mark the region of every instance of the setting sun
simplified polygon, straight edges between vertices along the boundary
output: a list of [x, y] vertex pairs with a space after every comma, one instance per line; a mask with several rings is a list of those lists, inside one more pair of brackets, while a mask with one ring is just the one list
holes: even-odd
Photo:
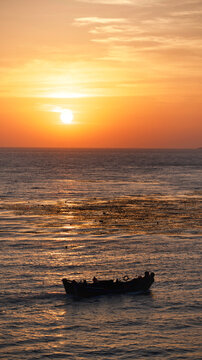
[[72, 124], [74, 116], [73, 117], [73, 112], [69, 109], [65, 109], [61, 111], [60, 118], [62, 123], [65, 124]]

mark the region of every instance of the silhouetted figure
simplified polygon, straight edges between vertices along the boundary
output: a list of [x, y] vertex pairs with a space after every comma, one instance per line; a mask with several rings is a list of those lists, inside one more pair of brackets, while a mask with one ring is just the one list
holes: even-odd
[[149, 272], [147, 270], [145, 273], [145, 279], [148, 279], [149, 277]]

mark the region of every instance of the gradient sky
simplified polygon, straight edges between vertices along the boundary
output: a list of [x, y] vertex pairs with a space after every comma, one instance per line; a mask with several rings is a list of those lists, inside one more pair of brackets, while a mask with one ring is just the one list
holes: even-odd
[[[0, 0], [0, 35], [1, 39], [0, 56], [0, 146], [90, 147], [155, 147], [196, 148], [202, 145], [202, 1], [196, 0]], [[60, 114], [65, 109], [73, 110], [74, 118], [72, 124], [62, 124]]]

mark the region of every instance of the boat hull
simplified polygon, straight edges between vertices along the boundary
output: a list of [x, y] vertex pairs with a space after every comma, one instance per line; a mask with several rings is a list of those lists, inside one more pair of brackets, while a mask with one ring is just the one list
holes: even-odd
[[62, 280], [65, 290], [68, 295], [72, 295], [75, 297], [89, 297], [102, 295], [113, 294], [122, 294], [131, 292], [140, 293], [144, 293], [148, 292], [150, 288], [154, 281], [154, 273], [150, 274], [146, 272], [144, 277], [135, 278], [131, 280], [125, 281], [114, 281], [112, 280], [98, 281], [91, 283], [87, 283], [86, 281], [82, 282], [77, 282], [74, 280], [72, 281], [64, 278]]

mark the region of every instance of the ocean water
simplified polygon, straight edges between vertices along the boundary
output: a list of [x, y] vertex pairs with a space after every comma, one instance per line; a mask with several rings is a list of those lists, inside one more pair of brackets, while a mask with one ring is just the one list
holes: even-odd
[[[202, 358], [201, 302], [202, 298], [201, 283], [201, 249], [202, 150], [198, 149], [188, 150], [131, 150], [4, 149], [0, 149], [0, 338], [0, 359], [10, 360], [59, 359], [92, 360], [167, 359], [187, 359], [198, 360]], [[91, 279], [94, 275], [99, 278], [121, 278], [125, 275], [132, 277], [143, 274], [146, 270], [155, 272], [155, 281], [148, 295], [129, 294], [115, 296], [111, 295], [76, 300], [66, 295], [61, 280], [64, 276], [70, 279]]]

